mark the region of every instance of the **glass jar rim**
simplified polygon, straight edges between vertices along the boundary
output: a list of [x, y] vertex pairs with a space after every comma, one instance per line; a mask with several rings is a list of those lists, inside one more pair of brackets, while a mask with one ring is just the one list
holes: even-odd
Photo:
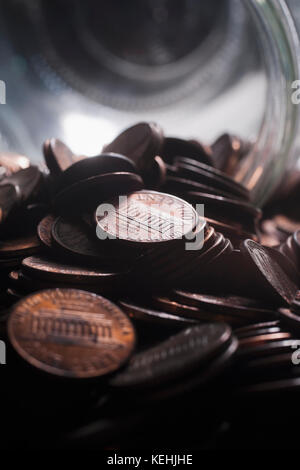
[[251, 192], [254, 202], [262, 206], [280, 182], [285, 170], [295, 162], [296, 154], [296, 141], [299, 128], [300, 108], [292, 101], [293, 85], [300, 77], [300, 51], [298, 34], [291, 14], [285, 0], [243, 0], [251, 15], [262, 39], [264, 60], [266, 68], [267, 80], [267, 96], [265, 113], [258, 137], [249, 156], [237, 170], [235, 178], [246, 185]]

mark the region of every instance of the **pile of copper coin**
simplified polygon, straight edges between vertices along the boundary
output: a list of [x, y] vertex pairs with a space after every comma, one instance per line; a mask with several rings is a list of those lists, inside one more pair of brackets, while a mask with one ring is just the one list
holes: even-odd
[[[77, 156], [59, 139], [48, 139], [43, 146], [45, 164], [41, 170], [25, 156], [0, 154], [0, 339], [7, 345], [6, 366], [2, 368], [1, 401], [7, 407], [7, 447], [16, 442], [23, 447], [76, 447], [123, 446], [135, 439], [143, 447], [157, 429], [156, 443], [163, 444], [167, 433], [174, 444], [179, 440], [201, 448], [208, 428], [214, 433], [222, 432], [222, 423], [230, 421], [244, 401], [293, 395], [300, 390], [300, 310], [300, 217], [297, 207], [300, 196], [300, 176], [289, 183], [261, 210], [253, 205], [250, 192], [233, 178], [235, 168], [246, 156], [252, 145], [235, 136], [223, 135], [210, 146], [197, 141], [165, 136], [163, 129], [155, 123], [139, 123], [126, 130], [103, 148], [102, 153], [94, 157]], [[201, 418], [198, 437], [185, 429]], [[142, 438], [141, 429], [148, 430]], [[18, 410], [12, 420], [12, 410]]]

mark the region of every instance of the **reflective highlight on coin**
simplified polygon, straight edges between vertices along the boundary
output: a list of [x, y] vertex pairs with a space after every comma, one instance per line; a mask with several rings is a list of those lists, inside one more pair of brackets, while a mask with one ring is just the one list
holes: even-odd
[[[96, 217], [99, 231], [111, 238], [119, 239], [130, 242], [138, 242], [142, 243], [161, 242], [183, 239], [193, 232], [198, 223], [199, 219], [197, 213], [189, 203], [172, 195], [150, 191], [143, 190], [132, 193], [125, 197], [118, 198], [110, 202], [111, 206], [111, 211], [107, 210], [106, 205], [103, 214], [100, 205], [97, 210]], [[205, 221], [203, 219], [203, 229], [205, 225]]]
[[106, 299], [97, 295], [73, 289], [50, 289], [33, 294], [23, 299], [14, 306], [9, 319], [8, 332], [10, 340], [14, 348], [22, 358], [33, 366], [45, 372], [59, 376], [74, 378], [93, 378], [108, 374], [116, 370], [127, 361], [134, 348], [135, 342], [135, 331], [128, 317], [123, 313], [121, 309]]

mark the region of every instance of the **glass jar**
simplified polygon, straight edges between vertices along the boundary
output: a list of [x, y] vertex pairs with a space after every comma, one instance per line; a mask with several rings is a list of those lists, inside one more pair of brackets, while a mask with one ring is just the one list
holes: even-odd
[[300, 62], [298, 36], [290, 13], [284, 1], [280, 0], [246, 0], [247, 6], [255, 23], [260, 40], [261, 48], [264, 60], [267, 79], [266, 98], [266, 104], [264, 116], [257, 140], [253, 148], [242, 168], [237, 169], [236, 178], [246, 184], [249, 189], [253, 191], [253, 196], [258, 203], [262, 204], [276, 187], [287, 169], [294, 164], [298, 156], [299, 114], [299, 106], [293, 102], [294, 82], [300, 78]]
[[298, 118], [299, 108], [292, 102], [293, 82], [299, 78], [298, 41], [292, 18], [284, 1], [280, 0], [200, 0], [131, 0], [130, 5], [122, 0], [87, 0], [83, 2], [79, 0], [8, 0], [0, 4], [0, 57], [2, 66], [0, 79], [7, 83], [7, 104], [0, 107], [0, 145], [2, 149], [17, 151], [27, 154], [35, 161], [42, 161], [41, 145], [46, 138], [55, 136], [65, 141], [76, 153], [94, 155], [122, 129], [140, 120], [158, 121], [169, 135], [199, 139], [210, 145], [222, 132], [231, 132], [254, 142], [252, 151], [236, 170], [235, 178], [251, 188], [254, 201], [261, 205], [280, 181], [286, 169], [294, 163], [297, 155]]

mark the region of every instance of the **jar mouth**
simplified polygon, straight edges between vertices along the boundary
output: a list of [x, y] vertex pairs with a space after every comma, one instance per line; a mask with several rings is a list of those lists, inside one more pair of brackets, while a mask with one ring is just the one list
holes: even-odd
[[[71, 9], [69, 1], [51, 2], [37, 0], [34, 5], [30, 2], [26, 3], [28, 26], [36, 32], [41, 48], [38, 54], [33, 55], [29, 44], [29, 52], [32, 56], [34, 66], [42, 78], [50, 79], [47, 68], [51, 67], [52, 71], [58, 78], [52, 86], [56, 86], [62, 82], [71, 90], [78, 91], [83, 97], [116, 110], [134, 112], [160, 111], [163, 107], [174, 105], [192, 94], [201, 91], [201, 100], [206, 103], [229, 82], [232, 75], [232, 69], [230, 64], [237, 63], [240, 53], [240, 42], [245, 21], [244, 12], [239, 0], [223, 0], [221, 9], [218, 0], [206, 4], [182, 0], [160, 2], [147, 0], [135, 0], [137, 8], [130, 8], [131, 14], [124, 19], [124, 3], [120, 0], [113, 0], [110, 5], [100, 0], [89, 0], [83, 4], [80, 0], [74, 0]], [[100, 26], [109, 23], [105, 31], [100, 34], [91, 20], [93, 8], [97, 11], [103, 2], [109, 13], [114, 11], [113, 22], [104, 16]], [[56, 21], [58, 3], [64, 17], [70, 15], [70, 22]], [[127, 40], [122, 31], [128, 32], [127, 18], [135, 34]], [[135, 45], [142, 42], [143, 58]], [[165, 10], [155, 13], [160, 5], [164, 5]], [[139, 27], [139, 12], [144, 23]], [[76, 44], [76, 54], [69, 53]], [[119, 35], [120, 39], [114, 41], [110, 38]], [[222, 66], [222, 80], [218, 77]], [[150, 11], [148, 17], [142, 10]], [[155, 18], [149, 21], [150, 14]]]

